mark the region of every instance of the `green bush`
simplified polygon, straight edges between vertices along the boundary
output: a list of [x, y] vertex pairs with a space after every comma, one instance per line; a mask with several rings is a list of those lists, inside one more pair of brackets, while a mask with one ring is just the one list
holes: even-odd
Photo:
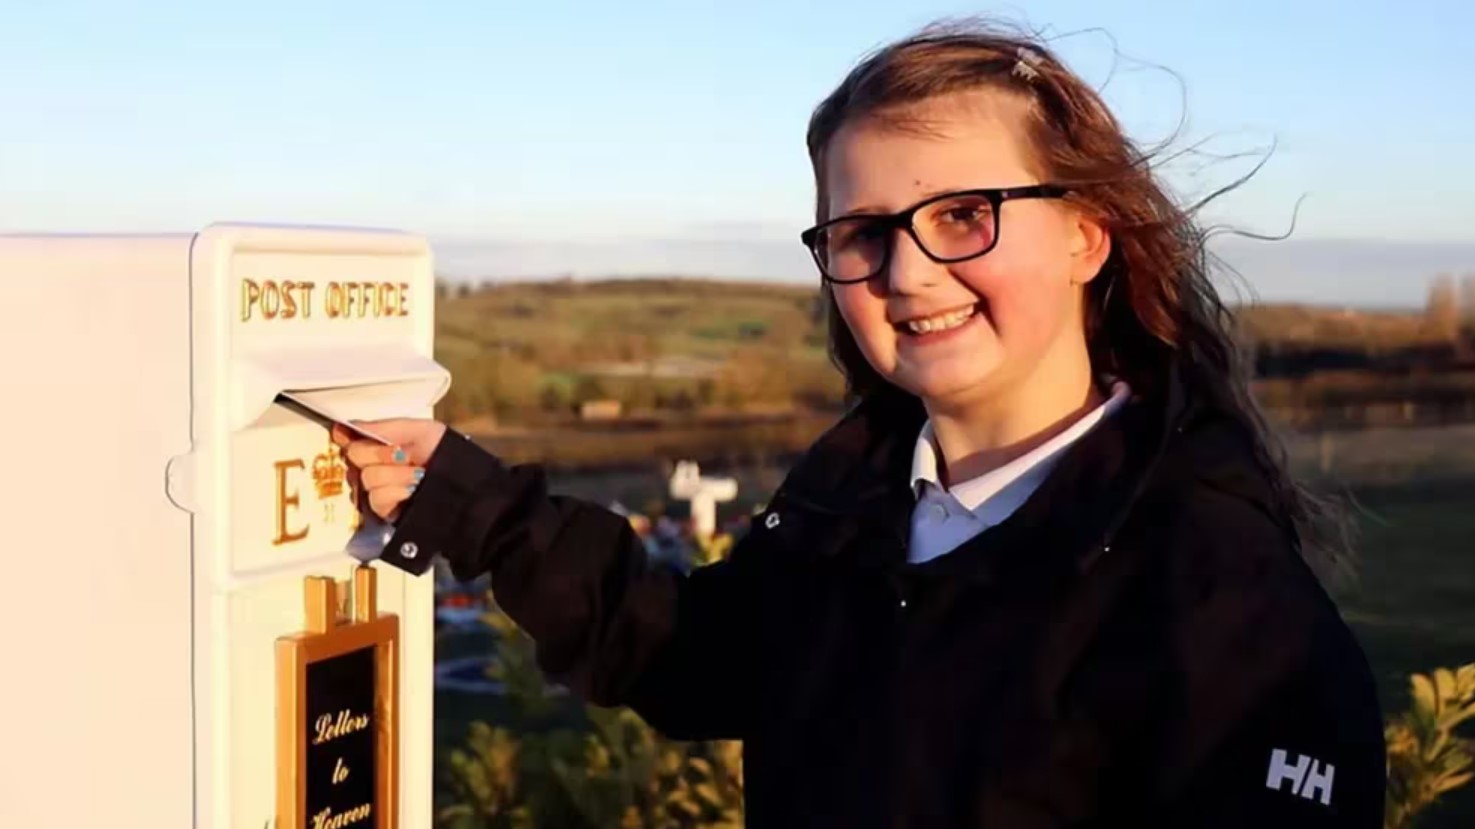
[[[519, 721], [509, 725], [471, 723], [464, 746], [451, 751], [444, 762], [454, 802], [438, 809], [436, 824], [444, 829], [514, 829], [554, 826], [576, 829], [741, 829], [744, 819], [740, 744], [731, 742], [687, 743], [664, 739], [630, 710], [581, 706], [586, 728], [547, 727], [562, 700], [537, 668], [532, 641], [494, 604], [484, 620], [499, 634], [492, 676], [502, 683]], [[706, 562], [727, 553], [732, 539], [721, 537], [701, 546], [698, 557]]]
[[1443, 795], [1468, 783], [1475, 774], [1475, 741], [1457, 735], [1456, 730], [1462, 723], [1475, 717], [1475, 663], [1452, 671], [1440, 667], [1431, 675], [1415, 674], [1410, 678], [1412, 697], [1410, 709], [1390, 721], [1385, 733], [1388, 753], [1388, 785], [1384, 829], [1406, 829], [1414, 825], [1415, 818]]

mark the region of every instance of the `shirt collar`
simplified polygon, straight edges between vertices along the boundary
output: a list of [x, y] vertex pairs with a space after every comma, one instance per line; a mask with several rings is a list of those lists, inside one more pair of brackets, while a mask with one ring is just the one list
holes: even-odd
[[[1109, 399], [1054, 437], [1027, 453], [999, 467], [974, 478], [954, 484], [946, 490], [966, 509], [976, 512], [992, 498], [1005, 489], [1018, 490], [1011, 484], [1042, 480], [1066, 448], [1089, 432], [1096, 424], [1123, 406], [1132, 392], [1125, 382], [1113, 379]], [[910, 477], [913, 495], [921, 497], [924, 484], [944, 490], [940, 480], [940, 456], [930, 418], [923, 424], [915, 446]]]

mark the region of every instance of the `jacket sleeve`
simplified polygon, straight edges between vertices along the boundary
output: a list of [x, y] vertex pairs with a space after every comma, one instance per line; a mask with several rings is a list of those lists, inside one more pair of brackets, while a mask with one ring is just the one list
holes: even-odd
[[1152, 826], [1330, 829], [1378, 829], [1382, 826], [1386, 767], [1382, 723], [1373, 677], [1360, 648], [1315, 577], [1291, 548], [1282, 529], [1256, 507], [1219, 492], [1200, 499], [1197, 526], [1216, 530], [1183, 538], [1181, 563], [1171, 581], [1170, 664], [1151, 763], [1161, 799]]
[[459, 433], [449, 430], [428, 462], [424, 479], [399, 519], [381, 561], [414, 574], [424, 573], [438, 556], [445, 558], [455, 578], [466, 581], [488, 572], [496, 602], [534, 640], [540, 666], [552, 678], [595, 705], [631, 707], [657, 729], [676, 739], [741, 739], [745, 734], [756, 681], [750, 618], [755, 602], [754, 553], [746, 539], [722, 562], [687, 573], [653, 563], [626, 519], [593, 503], [549, 494], [540, 466], [507, 466]]

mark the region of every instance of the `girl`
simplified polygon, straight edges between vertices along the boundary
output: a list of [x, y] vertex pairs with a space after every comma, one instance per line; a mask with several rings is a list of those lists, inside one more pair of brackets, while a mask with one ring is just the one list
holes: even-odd
[[1039, 43], [979, 28], [931, 29], [871, 55], [816, 109], [807, 138], [817, 186], [817, 225], [802, 234], [823, 277], [833, 354], [858, 403], [801, 458], [728, 560], [684, 574], [650, 565], [626, 520], [595, 505], [548, 494], [539, 468], [506, 466], [437, 422], [402, 420], [372, 424], [402, 444], [395, 450], [341, 436], [375, 513], [398, 522], [384, 562], [420, 574], [442, 555], [460, 579], [489, 572], [499, 605], [535, 639], [544, 670], [597, 705], [628, 705], [671, 738], [743, 740], [751, 827], [1380, 826], [1384, 780], [1382, 720], [1363, 654], [1308, 565], [1317, 510], [1271, 453], [1208, 274], [1201, 233], [1164, 191], [1096, 94]]

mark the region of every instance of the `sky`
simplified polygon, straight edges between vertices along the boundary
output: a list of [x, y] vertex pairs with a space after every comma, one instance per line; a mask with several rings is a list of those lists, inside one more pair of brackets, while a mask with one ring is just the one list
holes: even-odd
[[[867, 51], [939, 18], [985, 14], [1043, 31], [1067, 61], [1103, 93], [1136, 139], [1151, 145], [1184, 123], [1178, 146], [1204, 138], [1221, 154], [1273, 152], [1259, 175], [1207, 213], [1205, 219], [1260, 233], [1295, 232], [1290, 243], [1229, 247], [1255, 270], [1246, 276], [1265, 297], [1371, 304], [1417, 304], [1434, 269], [1475, 270], [1475, 66], [1464, 56], [1475, 6], [1456, 0], [1310, 0], [1037, 2], [981, 5], [928, 0], [592, 2], [255, 2], [251, 4], [0, 0], [0, 232], [187, 232], [214, 221], [237, 220], [402, 228], [429, 235], [446, 274], [469, 278], [682, 270], [730, 276], [813, 279], [796, 233], [811, 221], [813, 192], [802, 136], [811, 110]], [[1184, 198], [1207, 192], [1249, 170], [1250, 157], [1166, 172]]]

